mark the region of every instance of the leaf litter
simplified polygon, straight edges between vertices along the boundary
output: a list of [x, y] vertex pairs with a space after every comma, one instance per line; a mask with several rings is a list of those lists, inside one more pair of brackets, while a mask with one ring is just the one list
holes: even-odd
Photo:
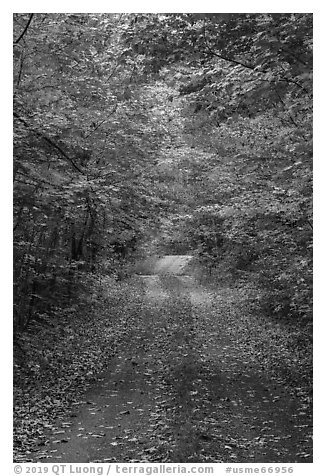
[[[86, 366], [73, 366], [72, 362], [78, 362], [77, 354], [68, 359], [59, 343], [57, 353], [63, 352], [65, 367], [55, 385], [53, 376], [40, 375], [40, 380], [47, 398], [40, 399], [40, 393], [33, 391], [26, 375], [29, 403], [21, 392], [16, 404], [15, 461], [50, 461], [53, 456], [65, 458], [60, 445], [72, 446], [72, 441], [80, 439], [104, 442], [95, 461], [160, 462], [311, 462], [311, 404], [304, 386], [292, 387], [271, 363], [260, 360], [261, 333], [248, 334], [248, 318], [252, 318], [234, 289], [221, 289], [210, 293], [210, 305], [201, 305], [198, 301], [199, 285], [193, 284], [197, 305], [192, 299], [192, 287], [184, 288], [176, 278], [171, 276], [160, 280], [169, 299], [157, 301], [150, 300], [143, 283], [136, 283], [119, 312], [127, 318], [123, 322], [123, 331], [116, 320], [110, 327], [105, 319], [85, 323], [83, 330], [90, 349]], [[91, 405], [89, 411], [98, 423], [93, 432], [89, 433], [85, 424], [79, 425], [72, 420], [59, 421], [70, 415], [73, 407], [79, 406], [78, 415], [84, 407]], [[114, 381], [106, 382], [106, 377], [83, 379], [86, 367], [97, 376], [113, 358], [114, 353], [120, 358], [113, 373]], [[98, 398], [84, 399], [85, 392], [93, 386], [101, 388]], [[71, 430], [69, 438], [47, 440], [49, 433], [54, 436]], [[99, 421], [101, 411], [109, 413], [115, 422]], [[134, 381], [118, 377], [125, 367]], [[108, 346], [102, 345], [104, 355], [94, 351], [104, 340]], [[73, 370], [75, 386], [67, 382]], [[51, 447], [52, 443], [59, 446], [58, 452]], [[39, 452], [39, 444], [43, 444], [46, 449]], [[87, 355], [86, 347], [77, 349]], [[104, 325], [108, 334], [102, 334]], [[264, 359], [268, 359], [268, 353], [264, 352]], [[129, 343], [132, 335], [135, 342]]]

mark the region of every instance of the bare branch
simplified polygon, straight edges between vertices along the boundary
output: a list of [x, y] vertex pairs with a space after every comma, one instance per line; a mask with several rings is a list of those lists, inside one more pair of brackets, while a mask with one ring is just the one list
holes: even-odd
[[29, 27], [34, 15], [34, 13], [31, 13], [28, 21], [23, 31], [19, 37], [15, 40], [14, 44], [17, 45], [21, 40], [26, 33]]

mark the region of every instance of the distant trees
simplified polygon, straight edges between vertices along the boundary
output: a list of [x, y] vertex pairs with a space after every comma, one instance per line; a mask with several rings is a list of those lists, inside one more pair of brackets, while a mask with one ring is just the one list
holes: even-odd
[[[158, 71], [179, 90], [183, 123], [182, 129], [184, 141], [194, 149], [196, 157], [185, 148], [166, 153], [188, 180], [184, 186], [187, 190], [187, 207], [181, 206], [177, 220], [173, 216], [166, 228], [165, 239], [170, 247], [184, 240], [211, 269], [221, 263], [234, 275], [253, 279], [263, 291], [259, 296], [260, 302], [268, 311], [277, 316], [299, 318], [305, 322], [311, 318], [312, 310], [312, 14], [170, 14], [166, 15], [140, 15], [130, 25], [127, 35], [131, 48], [136, 52], [146, 68], [154, 74]], [[153, 29], [160, 32], [150, 35]]]

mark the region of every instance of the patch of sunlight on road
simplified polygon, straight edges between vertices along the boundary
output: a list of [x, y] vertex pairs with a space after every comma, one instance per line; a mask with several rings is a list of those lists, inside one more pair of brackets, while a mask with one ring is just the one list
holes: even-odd
[[183, 274], [185, 268], [189, 263], [193, 256], [187, 255], [167, 255], [157, 260], [154, 266], [153, 270], [154, 274], [166, 274], [179, 275]]
[[146, 287], [146, 295], [148, 299], [155, 300], [164, 300], [168, 298], [169, 294], [165, 291], [163, 290], [161, 282], [159, 276], [153, 275], [143, 275], [141, 277]]

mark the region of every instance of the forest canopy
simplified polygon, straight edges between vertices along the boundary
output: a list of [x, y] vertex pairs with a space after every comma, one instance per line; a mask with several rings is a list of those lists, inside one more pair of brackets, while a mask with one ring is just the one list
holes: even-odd
[[13, 17], [13, 91], [14, 385], [14, 462], [59, 462], [71, 456], [74, 461], [111, 462], [219, 462], [311, 462], [312, 324], [312, 124], [313, 16], [309, 13], [16, 13]]
[[173, 251], [184, 250], [195, 255], [211, 271], [221, 267], [237, 279], [251, 279], [260, 290], [259, 303], [271, 314], [307, 321], [312, 317], [312, 13], [283, 14], [217, 14], [118, 14], [20, 13], [14, 15], [14, 220], [15, 322], [18, 327], [26, 325], [33, 316], [47, 314], [53, 306], [66, 305], [78, 289], [76, 277], [81, 272], [94, 272], [101, 267], [114, 275], [149, 237], [159, 236], [159, 247]]

